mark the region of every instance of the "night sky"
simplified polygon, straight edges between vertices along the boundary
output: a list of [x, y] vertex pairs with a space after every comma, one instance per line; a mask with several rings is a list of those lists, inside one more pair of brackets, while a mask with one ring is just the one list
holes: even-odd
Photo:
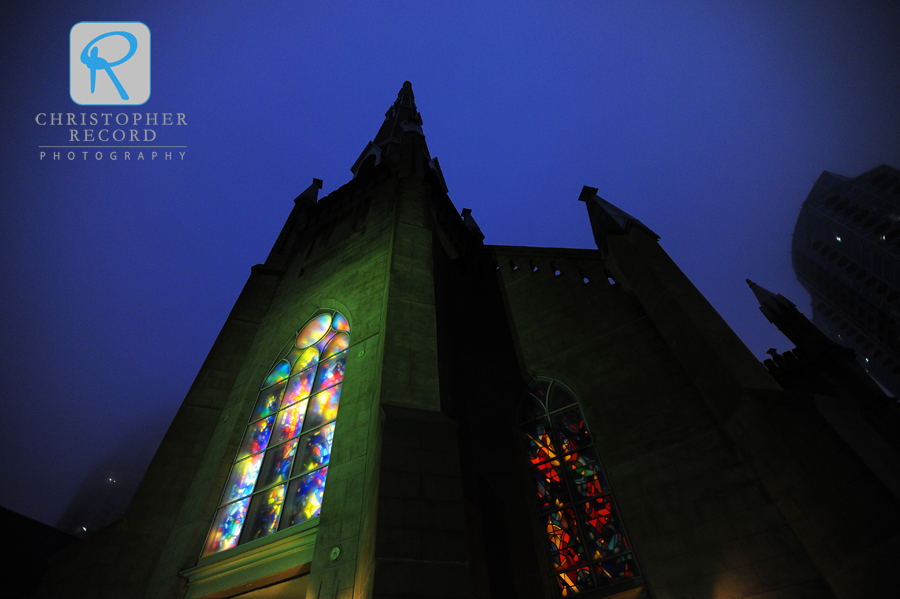
[[[2, 44], [2, 160], [0, 164], [0, 333], [3, 416], [0, 505], [53, 525], [83, 478], [96, 465], [123, 455], [142, 472], [183, 398], [255, 263], [263, 262], [298, 195], [316, 177], [325, 180], [320, 198], [350, 180], [350, 167], [376, 132], [405, 79], [412, 82], [430, 152], [438, 157], [456, 208], [470, 208], [490, 244], [594, 248], [585, 206], [577, 200], [584, 184], [598, 188], [600, 196], [640, 219], [661, 236], [662, 246], [756, 355], [792, 347], [760, 313], [745, 278], [785, 295], [808, 313], [808, 295], [796, 281], [790, 263], [790, 238], [801, 203], [823, 169], [854, 177], [883, 163], [900, 167], [900, 4], [855, 1], [663, 2], [572, 1], [291, 3], [155, 2], [6, 3]], [[79, 21], [142, 21], [152, 35], [152, 92], [142, 107], [76, 106], [69, 96], [69, 30]], [[184, 160], [39, 160], [39, 145], [65, 145], [68, 127], [38, 126], [34, 117], [41, 112], [184, 112], [188, 126], [156, 127], [158, 144], [187, 146]]]

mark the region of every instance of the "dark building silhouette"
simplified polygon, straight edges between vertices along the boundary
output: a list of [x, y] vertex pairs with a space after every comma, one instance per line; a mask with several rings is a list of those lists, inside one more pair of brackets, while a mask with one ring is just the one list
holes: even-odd
[[811, 294], [813, 322], [835, 342], [855, 350], [862, 365], [875, 379], [896, 396], [900, 395], [900, 170], [883, 165], [855, 178], [849, 178], [825, 171], [818, 179], [804, 203], [793, 235], [792, 250], [793, 266], [798, 279]]
[[0, 506], [0, 528], [4, 556], [0, 568], [0, 576], [2, 576], [4, 597], [12, 599], [26, 599], [34, 596], [37, 589], [36, 581], [40, 580], [47, 566], [49, 558], [76, 541], [75, 537], [42, 523]]
[[56, 523], [56, 528], [78, 538], [83, 538], [101, 529], [119, 519], [124, 513], [137, 486], [137, 481], [124, 478], [118, 470], [110, 468], [108, 463], [102, 463], [91, 470], [79, 486], [75, 494]]
[[125, 432], [124, 440], [111, 446], [107, 457], [91, 469], [82, 481], [56, 523], [56, 528], [78, 538], [84, 538], [98, 531], [122, 517], [152, 457], [160, 438], [167, 428], [170, 415], [163, 410], [142, 419], [139, 426]]
[[755, 358], [661, 248], [653, 230], [586, 187], [581, 191], [598, 250], [488, 245], [470, 210], [454, 208], [437, 158], [429, 153], [411, 86], [406, 82], [377, 134], [354, 163], [352, 180], [319, 201], [319, 179], [299, 196], [266, 262], [255, 267], [122, 519], [57, 555], [38, 593], [43, 597], [228, 598], [339, 598], [764, 597], [885, 597], [895, 590], [900, 546], [900, 497], [847, 440], [861, 435], [856, 420], [839, 432], [819, 406], [831, 400], [823, 392], [785, 389]]

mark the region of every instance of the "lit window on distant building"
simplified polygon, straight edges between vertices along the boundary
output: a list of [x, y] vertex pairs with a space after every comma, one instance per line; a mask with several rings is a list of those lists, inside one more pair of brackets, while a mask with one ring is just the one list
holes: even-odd
[[535, 485], [535, 493], [541, 529], [560, 597], [566, 597], [630, 580], [639, 574], [635, 559], [619, 518], [591, 436], [576, 398], [565, 386], [554, 380], [539, 377], [530, 386], [520, 411], [519, 420], [530, 477]]
[[203, 556], [216, 553], [310, 520], [319, 516], [329, 462], [349, 340], [349, 323], [340, 312], [324, 311], [315, 315], [292, 337], [264, 380], [224, 490], [203, 550]]

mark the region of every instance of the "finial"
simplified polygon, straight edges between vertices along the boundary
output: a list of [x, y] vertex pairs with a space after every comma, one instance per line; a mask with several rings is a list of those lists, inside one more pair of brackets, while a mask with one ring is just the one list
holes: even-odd
[[471, 214], [472, 210], [464, 207], [460, 213], [465, 225], [471, 234], [475, 235], [479, 240], [483, 240], [485, 237], [479, 226], [477, 224]]
[[411, 105], [414, 107], [414, 94], [412, 88], [411, 82], [405, 81], [403, 84], [401, 89], [398, 93], [397, 103], [408, 106]]
[[318, 192], [323, 186], [323, 180], [314, 177], [312, 184], [293, 201], [296, 203], [304, 202], [308, 204], [315, 204], [317, 200]]

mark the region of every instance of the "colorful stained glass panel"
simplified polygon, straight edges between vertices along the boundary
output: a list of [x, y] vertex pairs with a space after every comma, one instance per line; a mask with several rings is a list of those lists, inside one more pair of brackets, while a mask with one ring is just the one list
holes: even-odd
[[285, 385], [285, 383], [281, 383], [261, 391], [258, 397], [257, 403], [251, 417], [251, 422], [274, 413], [278, 408]]
[[219, 509], [214, 520], [205, 545], [202, 556], [208, 555], [231, 548], [237, 544], [239, 536], [245, 517], [250, 498], [247, 498], [223, 507]]
[[281, 529], [304, 522], [319, 515], [323, 498], [325, 482], [328, 468], [326, 467], [291, 481], [288, 485], [287, 499], [285, 503], [285, 512], [282, 518]]
[[318, 366], [313, 392], [314, 393], [322, 389], [328, 388], [341, 382], [343, 378], [346, 354], [342, 354], [320, 362]]
[[639, 572], [633, 554], [629, 553], [613, 559], [599, 563], [594, 568], [601, 586], [633, 578], [639, 574]]
[[331, 421], [335, 419], [337, 414], [341, 389], [342, 385], [337, 385], [312, 396], [309, 401], [309, 406], [303, 431], [307, 431]]
[[608, 492], [608, 486], [600, 468], [593, 447], [564, 457], [565, 466], [568, 470], [572, 480], [576, 499], [592, 497]]
[[281, 360], [272, 370], [263, 383], [263, 388], [268, 387], [277, 383], [281, 382], [287, 378], [290, 372], [290, 363], [286, 360]]
[[275, 419], [274, 414], [263, 420], [260, 420], [248, 426], [236, 459], [240, 460], [265, 449], [268, 443], [272, 430]]
[[318, 429], [312, 433], [303, 436], [300, 440], [300, 450], [296, 459], [293, 474], [302, 474], [328, 464], [330, 457], [335, 425], [332, 423]]
[[350, 328], [347, 319], [343, 315], [339, 313], [335, 313], [334, 318], [332, 325], [334, 329], [340, 331], [349, 332]]
[[265, 452], [265, 457], [258, 478], [257, 488], [261, 489], [273, 484], [276, 484], [287, 480], [290, 474], [291, 466], [297, 447], [297, 439], [292, 439], [291, 441], [279, 446], [271, 448]]
[[582, 543], [579, 536], [574, 512], [571, 508], [546, 515], [544, 519], [546, 531], [550, 546], [552, 566], [557, 570], [562, 570], [587, 561]]
[[618, 520], [609, 489], [598, 460], [595, 447], [577, 400], [566, 387], [554, 381], [544, 379], [533, 382], [520, 407], [519, 418], [530, 473], [536, 482], [537, 501], [552, 563], [556, 572], [559, 596], [568, 597], [592, 590], [598, 585], [612, 584], [639, 575], [632, 551]]
[[307, 405], [307, 401], [302, 401], [291, 406], [279, 412], [273, 435], [270, 441], [272, 445], [278, 444], [299, 434], [302, 426]]
[[250, 504], [240, 540], [243, 543], [263, 537], [276, 532], [285, 494], [286, 485], [283, 484], [265, 492], [254, 495]]
[[221, 504], [229, 503], [231, 501], [249, 495], [252, 491], [261, 465], [263, 454], [259, 453], [251, 457], [238, 462], [232, 467], [231, 474], [222, 499]]
[[[291, 369], [291, 375], [313, 366], [319, 361], [319, 350], [315, 347], [309, 347], [301, 352], [294, 363]], [[300, 350], [296, 350], [295, 351], [300, 352]]]
[[582, 532], [584, 538], [592, 555], [592, 559], [606, 558], [629, 549], [627, 542], [616, 519], [608, 496], [587, 501], [579, 507], [583, 515], [584, 528]]
[[307, 398], [310, 394], [316, 369], [311, 368], [293, 376], [288, 380], [286, 389], [281, 404], [282, 409], [296, 402]]
[[552, 417], [554, 429], [557, 431], [560, 444], [560, 453], [568, 453], [579, 450], [592, 444], [592, 440], [590, 434], [587, 430], [580, 408], [577, 407], [554, 414]]
[[312, 345], [319, 341], [329, 330], [332, 318], [331, 315], [326, 313], [316, 317], [310, 322], [304, 328], [299, 334], [297, 338], [296, 345], [299, 349], [303, 349]]
[[581, 593], [594, 587], [594, 584], [588, 567], [583, 567], [556, 575], [559, 584], [562, 597], [570, 597], [576, 594]]
[[551, 430], [549, 424], [546, 419], [543, 419], [523, 427], [523, 434], [526, 452], [526, 457], [531, 464], [537, 464], [544, 461], [556, 458], [557, 454], [554, 443], [551, 436]]
[[322, 360], [332, 357], [345, 350], [349, 347], [349, 335], [345, 333], [337, 333], [330, 341], [326, 347], [322, 355]]
[[543, 463], [532, 469], [532, 473], [536, 484], [538, 507], [541, 512], [549, 509], [558, 509], [563, 506], [571, 503], [565, 480], [558, 461], [552, 461]]
[[[316, 343], [315, 347], [321, 352], [324, 352], [326, 347], [336, 334], [336, 332], [332, 330], [327, 333], [320, 341]], [[326, 357], [324, 356], [321, 358], [323, 359]]]
[[204, 557], [319, 516], [332, 445], [346, 357], [350, 342], [348, 321], [342, 314], [329, 312], [317, 315], [308, 321], [293, 340], [282, 348], [277, 363], [265, 378], [239, 449], [203, 552]]

